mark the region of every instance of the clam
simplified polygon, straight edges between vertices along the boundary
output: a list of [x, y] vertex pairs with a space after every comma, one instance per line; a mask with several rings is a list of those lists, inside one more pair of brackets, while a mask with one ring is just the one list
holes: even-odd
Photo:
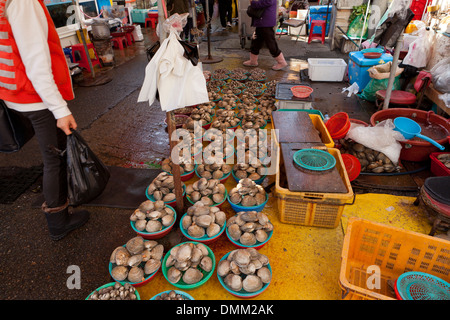
[[163, 217], [162, 218], [162, 225], [165, 227], [167, 227], [171, 225], [174, 220], [174, 216], [168, 214]]
[[142, 262], [143, 258], [141, 254], [137, 254], [130, 257], [127, 262], [127, 265], [131, 267], [135, 267], [139, 265]]
[[133, 283], [141, 282], [145, 279], [144, 276], [144, 272], [142, 268], [138, 267], [132, 267], [129, 271], [127, 276], [128, 280], [129, 281]]
[[135, 221], [135, 227], [138, 231], [142, 231], [145, 230], [147, 223], [147, 221], [145, 219], [141, 220], [142, 219]]
[[203, 277], [203, 275], [201, 271], [195, 268], [188, 268], [184, 273], [182, 277], [183, 281], [187, 284], [193, 284], [199, 282]]
[[154, 240], [144, 240], [144, 248], [148, 249], [152, 249], [154, 247], [158, 245], [158, 242]]
[[147, 261], [144, 266], [144, 273], [147, 274], [152, 274], [156, 271], [158, 270], [161, 265], [161, 260], [151, 259]]
[[113, 278], [117, 281], [122, 281], [126, 279], [128, 275], [128, 268], [125, 266], [116, 266], [111, 270], [111, 274]]
[[194, 224], [189, 227], [188, 227], [187, 231], [189, 235], [195, 238], [200, 238], [204, 236], [206, 232], [205, 229], [199, 226]]
[[207, 227], [206, 232], [208, 236], [209, 237], [211, 238], [215, 236], [220, 233], [221, 228], [218, 224], [214, 223], [212, 223]]
[[251, 255], [249, 251], [245, 249], [238, 249], [233, 256], [233, 260], [240, 266], [246, 265], [250, 263], [250, 261]]
[[270, 270], [266, 267], [260, 267], [257, 272], [257, 276], [260, 277], [261, 281], [264, 283], [268, 283], [271, 281], [272, 275]]
[[114, 263], [119, 266], [123, 266], [127, 265], [128, 260], [131, 256], [131, 255], [127, 249], [123, 247], [120, 247], [116, 249], [114, 255]]
[[146, 227], [146, 231], [150, 233], [157, 232], [162, 230], [162, 223], [160, 221], [156, 220], [150, 220], [149, 222], [148, 220]]
[[174, 283], [178, 283], [182, 276], [183, 275], [181, 271], [176, 268], [177, 267], [172, 266], [167, 272], [167, 277], [169, 282]]
[[199, 265], [204, 271], [209, 272], [212, 270], [213, 265], [212, 260], [209, 256], [206, 256], [202, 258]]
[[230, 271], [230, 261], [228, 260], [221, 260], [218, 265], [217, 268], [218, 275], [222, 277], [226, 276]]
[[242, 279], [239, 275], [233, 274], [229, 274], [224, 278], [224, 282], [231, 290], [235, 291], [239, 291], [241, 290], [243, 286], [242, 283]]
[[235, 224], [233, 224], [228, 227], [228, 233], [233, 240], [238, 241], [239, 241], [240, 238], [242, 233], [240, 228], [239, 225]]
[[246, 245], [252, 245], [256, 244], [256, 239], [255, 234], [248, 232], [244, 232], [241, 236], [239, 240], [241, 244]]
[[255, 292], [261, 289], [263, 285], [261, 278], [255, 275], [247, 275], [247, 277], [243, 280], [242, 285], [243, 289], [248, 292]]
[[182, 220], [182, 227], [183, 229], [187, 229], [192, 223], [192, 217], [189, 215], [184, 215], [183, 219]]
[[176, 253], [176, 260], [179, 261], [186, 261], [190, 259], [192, 254], [193, 244], [191, 243], [185, 243], [179, 247]]
[[261, 229], [255, 232], [255, 237], [256, 241], [261, 242], [265, 242], [263, 241], [267, 240], [268, 236], [267, 232]]
[[157, 260], [161, 260], [164, 252], [164, 246], [161, 244], [159, 244], [157, 245], [151, 249], [151, 254], [152, 258]]
[[212, 217], [209, 215], [201, 215], [203, 216], [194, 217], [193, 222], [200, 227], [205, 228], [209, 227], [211, 225], [212, 221]]

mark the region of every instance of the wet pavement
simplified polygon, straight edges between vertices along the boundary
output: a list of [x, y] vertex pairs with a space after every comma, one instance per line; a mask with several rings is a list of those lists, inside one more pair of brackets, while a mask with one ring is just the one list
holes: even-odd
[[[45, 218], [41, 211], [30, 206], [39, 194], [40, 178], [12, 204], [0, 204], [0, 281], [2, 285], [0, 300], [78, 300], [85, 299], [92, 290], [111, 281], [108, 269], [109, 256], [118, 244], [123, 244], [135, 235], [129, 225], [130, 210], [100, 207], [87, 207], [91, 214], [90, 221], [83, 227], [74, 231], [61, 241], [55, 242], [49, 239]], [[148, 168], [169, 155], [168, 137], [165, 131], [165, 115], [157, 104], [137, 103], [137, 97], [144, 78], [144, 70], [148, 61], [144, 50], [156, 40], [153, 29], [143, 29], [145, 39], [122, 51], [115, 50], [117, 66], [97, 71], [98, 78], [105, 75], [113, 79], [106, 84], [97, 86], [75, 86], [76, 99], [68, 104], [78, 123], [81, 134], [106, 165], [125, 167]], [[347, 54], [329, 50], [328, 44], [313, 43], [308, 45], [303, 41], [294, 42], [288, 35], [279, 39], [280, 47], [289, 63], [288, 71], [271, 71], [274, 60], [265, 49], [260, 56], [260, 68], [267, 69], [268, 79], [292, 82], [302, 81], [301, 73], [307, 66], [306, 58], [311, 57], [347, 58]], [[331, 115], [340, 111], [348, 112], [351, 118], [367, 121], [375, 110], [373, 104], [366, 103], [354, 97], [348, 98], [340, 92], [348, 83], [313, 83], [315, 108]], [[240, 48], [237, 26], [230, 31], [213, 30], [214, 40], [211, 44], [212, 56], [224, 58], [222, 62], [213, 64], [203, 64], [203, 69], [208, 71], [224, 67], [228, 68], [241, 67], [241, 63], [248, 58], [248, 51]], [[27, 168], [41, 164], [37, 143], [34, 138], [19, 152], [12, 154], [0, 154], [0, 168], [19, 167]], [[81, 278], [81, 289], [69, 289], [67, 282], [72, 273], [70, 266], [79, 266]], [[178, 243], [182, 236], [176, 232], [164, 240], [167, 246]], [[206, 41], [200, 44], [200, 53], [204, 55], [207, 51]]]

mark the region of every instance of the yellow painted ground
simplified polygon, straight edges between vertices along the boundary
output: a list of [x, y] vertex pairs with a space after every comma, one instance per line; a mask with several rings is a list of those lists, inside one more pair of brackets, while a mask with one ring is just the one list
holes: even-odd
[[[263, 212], [267, 214], [274, 225], [273, 238], [259, 251], [269, 257], [273, 273], [273, 278], [267, 290], [253, 299], [278, 300], [337, 300], [341, 298], [341, 290], [338, 284], [341, 261], [342, 245], [348, 218], [354, 216], [389, 225], [427, 234], [430, 228], [422, 207], [416, 207], [412, 204], [414, 199], [410, 197], [402, 197], [380, 194], [357, 195], [354, 205], [345, 207], [341, 221], [341, 225], [333, 229], [294, 225], [281, 223], [279, 219], [276, 199], [271, 196]], [[221, 285], [215, 271], [211, 278], [201, 287], [186, 291], [197, 300], [234, 300], [239, 299], [228, 293]], [[143, 300], [149, 299], [160, 292], [177, 288], [169, 283], [160, 270], [155, 278], [147, 285], [137, 288]], [[228, 252], [235, 249], [224, 233], [217, 242], [209, 245], [215, 255], [216, 263]], [[222, 209], [227, 212], [228, 218], [235, 214], [227, 203]], [[226, 183], [227, 189], [232, 188], [236, 183], [231, 176]]]

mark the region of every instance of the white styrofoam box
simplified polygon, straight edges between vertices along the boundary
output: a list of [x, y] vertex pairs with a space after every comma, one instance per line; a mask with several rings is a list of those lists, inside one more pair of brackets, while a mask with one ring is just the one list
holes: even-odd
[[300, 30], [300, 35], [306, 35], [306, 31], [307, 27], [306, 25], [303, 25], [299, 27], [288, 27], [288, 34], [292, 36], [297, 36], [299, 33]]
[[346, 62], [342, 59], [334, 58], [308, 58], [308, 75], [311, 81], [339, 82], [343, 80], [347, 66]]
[[141, 30], [141, 26], [136, 24], [135, 26], [134, 24], [135, 28], [133, 31], [133, 36], [135, 41], [142, 41], [144, 40], [143, 35]]
[[310, 101], [305, 101], [287, 100], [280, 100], [276, 102], [277, 109], [313, 109], [312, 102]]

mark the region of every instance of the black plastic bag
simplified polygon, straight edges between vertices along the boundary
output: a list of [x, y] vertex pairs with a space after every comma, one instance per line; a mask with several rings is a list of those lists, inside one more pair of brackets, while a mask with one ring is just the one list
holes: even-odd
[[15, 152], [19, 150], [33, 137], [35, 133], [30, 120], [24, 116], [19, 112], [8, 108], [3, 100], [0, 100], [0, 152], [8, 153]]
[[102, 193], [108, 183], [110, 176], [109, 170], [97, 156], [92, 151], [78, 132], [73, 130], [71, 135], [67, 135], [67, 169], [68, 191], [69, 203], [74, 206], [87, 203], [94, 199]]
[[186, 59], [190, 60], [193, 65], [196, 66], [198, 63], [199, 58], [199, 54], [197, 46], [194, 44], [188, 43], [187, 41], [179, 40], [179, 42], [182, 46], [184, 50], [184, 54], [183, 55]]

